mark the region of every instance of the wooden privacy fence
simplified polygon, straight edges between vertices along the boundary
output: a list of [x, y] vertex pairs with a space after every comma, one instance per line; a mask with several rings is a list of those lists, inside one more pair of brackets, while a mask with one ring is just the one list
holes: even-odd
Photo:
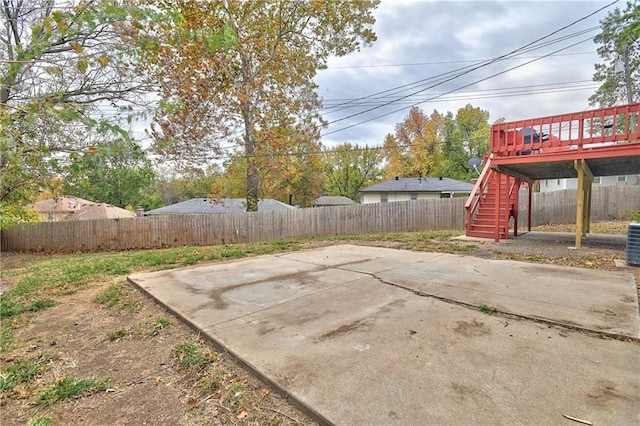
[[[592, 191], [591, 212], [591, 221], [614, 220], [627, 220], [632, 214], [640, 209], [640, 186], [636, 185], [612, 186], [594, 187]], [[575, 223], [576, 217], [577, 189], [569, 189], [558, 191], [534, 193], [532, 203], [532, 226], [563, 223]], [[519, 224], [519, 229], [524, 230], [526, 225], [528, 205], [527, 198], [527, 191], [523, 191], [520, 195], [519, 206], [520, 215]]]
[[[184, 246], [196, 246], [269, 241], [315, 237], [450, 229], [464, 231], [464, 198], [442, 199], [433, 198], [412, 201], [344, 206], [233, 214], [184, 215], [26, 224], [2, 231], [1, 244], [2, 251], [30, 251], [63, 252], [121, 250]], [[624, 220], [640, 208], [640, 186], [597, 187], [593, 189], [591, 214], [592, 221], [615, 219]], [[574, 223], [576, 213], [576, 189], [544, 193], [533, 193], [532, 226], [553, 223]], [[526, 229], [527, 197], [525, 190], [520, 199], [520, 230]]]
[[232, 214], [215, 214], [156, 216], [148, 217], [25, 224], [2, 232], [2, 250], [13, 251], [30, 251], [62, 252], [123, 250], [197, 245], [195, 246], [272, 241], [314, 237], [393, 232], [407, 232], [425, 230], [464, 229], [464, 198], [442, 199], [429, 199], [401, 202], [301, 209]]

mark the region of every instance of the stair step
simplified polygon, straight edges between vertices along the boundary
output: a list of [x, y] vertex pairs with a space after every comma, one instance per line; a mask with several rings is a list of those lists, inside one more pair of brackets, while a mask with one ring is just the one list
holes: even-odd
[[[478, 212], [478, 214], [476, 217], [480, 216], [481, 217], [495, 217], [495, 210], [493, 209], [486, 209]], [[499, 212], [500, 212], [500, 216], [505, 216], [510, 212], [506, 209], [500, 209]]]
[[[479, 209], [491, 210], [495, 210], [496, 206], [492, 204], [487, 204], [489, 205], [483, 205], [479, 206]], [[504, 210], [511, 206], [509, 206], [504, 204], [502, 204], [499, 206], [500, 210]]]
[[[491, 239], [495, 238], [495, 236], [493, 232], [488, 232], [468, 231], [467, 236], [479, 238], [491, 238]], [[502, 239], [506, 239], [509, 237], [505, 234], [500, 232], [499, 238]]]
[[477, 219], [472, 222], [472, 226], [476, 226], [485, 225], [493, 226], [495, 222], [495, 220], [493, 219], [485, 218]]
[[[472, 224], [470, 228], [471, 231], [485, 232], [493, 234], [495, 230], [495, 226], [491, 225], [478, 225]], [[503, 226], [499, 226], [499, 232], [504, 233], [507, 229]]]

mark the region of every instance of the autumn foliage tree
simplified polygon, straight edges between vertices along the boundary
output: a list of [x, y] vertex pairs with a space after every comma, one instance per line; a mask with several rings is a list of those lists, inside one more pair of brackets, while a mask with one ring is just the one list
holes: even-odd
[[443, 115], [436, 110], [428, 116], [419, 108], [413, 106], [404, 120], [396, 125], [395, 134], [389, 134], [384, 138], [383, 154], [386, 165], [385, 176], [389, 179], [396, 176], [444, 176], [461, 180], [467, 180], [475, 175], [476, 171], [469, 168], [467, 161], [473, 157], [481, 157], [488, 151], [489, 143], [490, 127], [488, 123], [489, 112], [468, 104], [456, 112], [455, 117], [450, 111]]
[[386, 177], [391, 178], [397, 176], [432, 176], [440, 159], [441, 147], [444, 136], [444, 117], [435, 110], [429, 117], [419, 107], [412, 107], [404, 120], [396, 125], [395, 134], [385, 136], [383, 153], [387, 164]]
[[[140, 36], [157, 39], [155, 53], [149, 58], [147, 71], [161, 83], [160, 96], [165, 107], [156, 118], [153, 134], [157, 151], [168, 158], [201, 164], [240, 148], [245, 167], [247, 210], [256, 210], [258, 196], [271, 190], [261, 176], [265, 173], [262, 158], [271, 155], [279, 161], [268, 162], [271, 173], [284, 175], [304, 173], [313, 161], [308, 153], [317, 147], [322, 119], [317, 111], [320, 104], [313, 78], [330, 55], [346, 55], [375, 40], [371, 27], [374, 21], [372, 13], [379, 1], [322, 0], [278, 1], [245, 0], [241, 1], [216, 0], [200, 2], [182, 0], [175, 2], [157, 2], [157, 8], [170, 11], [179, 18], [172, 23], [147, 28]], [[299, 176], [291, 176], [292, 183], [305, 181]], [[299, 144], [310, 147], [301, 152]]]
[[179, 173], [175, 173], [171, 168], [164, 167], [159, 170], [158, 175], [154, 183], [154, 189], [153, 193], [160, 199], [162, 205], [169, 205], [185, 201], [194, 198], [206, 198], [212, 196], [212, 190], [214, 183], [224, 174], [218, 164], [205, 169], [195, 168], [187, 170], [183, 170]]
[[[261, 184], [259, 194], [261, 198], [271, 198], [284, 202], [305, 207], [310, 206], [317, 197], [322, 194], [324, 183], [324, 177], [322, 173], [322, 160], [321, 149], [318, 143], [304, 138], [297, 141], [289, 141], [292, 135], [286, 132], [281, 137], [269, 138], [266, 141], [288, 141], [275, 144], [264, 143], [258, 147], [255, 158]], [[240, 152], [223, 161], [225, 172], [217, 176], [212, 185], [211, 192], [212, 196], [223, 198], [241, 198], [246, 196], [246, 181], [247, 157]]]

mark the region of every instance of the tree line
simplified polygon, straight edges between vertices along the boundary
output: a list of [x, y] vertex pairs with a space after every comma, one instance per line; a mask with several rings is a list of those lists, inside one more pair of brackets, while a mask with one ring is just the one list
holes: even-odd
[[[489, 135], [488, 112], [467, 104], [455, 114], [434, 112], [429, 116], [418, 108], [412, 108], [406, 118], [396, 125], [395, 133], [387, 135], [379, 146], [358, 145], [346, 142], [333, 147], [314, 146], [309, 151], [303, 143], [284, 153], [256, 156], [260, 177], [259, 198], [270, 198], [304, 207], [310, 206], [320, 195], [343, 196], [357, 200], [360, 191], [368, 186], [393, 177], [445, 176], [466, 181], [478, 174], [466, 164], [469, 157], [482, 155], [488, 148]], [[246, 186], [246, 156], [233, 155], [223, 161], [205, 167], [178, 168], [153, 164], [145, 152], [134, 142], [116, 139], [80, 154], [73, 154], [70, 162], [57, 166], [57, 174], [47, 184], [48, 189], [40, 197], [51, 197], [69, 195], [131, 209], [139, 206], [150, 209], [200, 197], [227, 198], [244, 198]]]

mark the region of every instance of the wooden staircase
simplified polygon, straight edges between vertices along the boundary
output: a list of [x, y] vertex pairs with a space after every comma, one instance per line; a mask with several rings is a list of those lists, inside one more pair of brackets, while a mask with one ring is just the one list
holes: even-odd
[[518, 207], [518, 197], [521, 180], [499, 172], [491, 168], [491, 157], [489, 157], [475, 187], [466, 204], [466, 235], [475, 237], [492, 238], [496, 241], [500, 239], [508, 239], [510, 218], [514, 217], [514, 229], [517, 229]]

